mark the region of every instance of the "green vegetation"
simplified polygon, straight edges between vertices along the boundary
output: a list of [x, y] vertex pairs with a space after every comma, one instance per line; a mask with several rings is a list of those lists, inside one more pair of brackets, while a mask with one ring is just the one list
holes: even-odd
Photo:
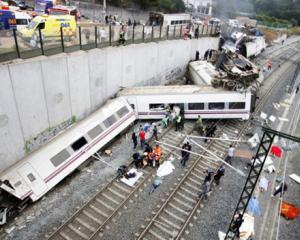
[[[300, 24], [300, 1], [298, 0], [252, 0], [254, 5], [254, 9], [257, 14], [261, 14], [259, 16], [263, 21], [277, 25], [279, 24], [296, 26]], [[284, 22], [285, 19], [288, 22]]]
[[267, 15], [261, 14], [260, 14], [256, 16], [257, 21], [258, 19], [258, 24], [263, 25], [270, 27], [279, 28], [287, 28], [292, 26], [293, 25], [290, 21], [283, 19], [279, 19], [272, 16], [272, 17]]
[[[138, 6], [143, 9], [161, 11], [167, 13], [185, 12], [185, 6], [182, 0], [107, 0], [107, 4], [110, 4], [116, 6], [123, 7], [127, 7]], [[102, 0], [97, 0], [98, 3], [102, 4]]]

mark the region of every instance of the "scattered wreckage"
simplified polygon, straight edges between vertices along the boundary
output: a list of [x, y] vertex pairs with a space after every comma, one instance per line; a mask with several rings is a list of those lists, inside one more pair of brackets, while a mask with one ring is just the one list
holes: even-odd
[[259, 77], [259, 73], [260, 69], [254, 64], [249, 60], [240, 54], [234, 53], [226, 50], [220, 51], [210, 49], [205, 52], [204, 60], [194, 61], [189, 64], [189, 72], [191, 77], [195, 84], [202, 85], [211, 85], [216, 88], [222, 87], [226, 89], [231, 90], [246, 89], [251, 86], [258, 87], [258, 82], [256, 81]]

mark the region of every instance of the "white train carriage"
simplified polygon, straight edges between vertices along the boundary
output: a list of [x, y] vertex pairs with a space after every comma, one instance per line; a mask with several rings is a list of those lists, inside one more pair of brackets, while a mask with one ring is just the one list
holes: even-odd
[[122, 99], [115, 99], [110, 101], [101, 108], [85, 119], [66, 130], [61, 134], [56, 137], [47, 144], [23, 159], [0, 174], [1, 188], [7, 193], [11, 194], [20, 200], [24, 200], [29, 198], [33, 201], [36, 201], [84, 162], [97, 151], [130, 125], [134, 122], [136, 118], [133, 110], [127, 102]]
[[126, 99], [134, 109], [138, 119], [160, 119], [164, 117], [166, 113], [165, 110], [168, 104], [171, 108], [175, 105], [181, 108], [184, 113], [186, 119], [196, 119], [200, 114], [203, 119], [248, 119], [253, 110], [255, 98], [250, 91], [239, 92], [233, 91], [229, 91], [222, 89], [217, 89], [210, 86], [204, 86], [189, 85], [185, 86], [160, 86], [148, 87], [126, 88], [122, 90], [117, 95]]

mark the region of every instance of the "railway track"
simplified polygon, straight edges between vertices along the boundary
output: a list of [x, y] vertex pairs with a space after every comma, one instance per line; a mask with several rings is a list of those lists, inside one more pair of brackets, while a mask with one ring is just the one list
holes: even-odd
[[[194, 214], [198, 211], [201, 211], [201, 207], [203, 207], [203, 199], [198, 199], [197, 194], [203, 181], [204, 177], [203, 169], [209, 167], [215, 170], [220, 163], [204, 158], [210, 154], [204, 153], [202, 157], [194, 157], [194, 162], [191, 168], [187, 171], [179, 182], [175, 184], [175, 188], [169, 196], [167, 200], [165, 200], [160, 208], [147, 224], [142, 226], [141, 232], [136, 234], [138, 240], [155, 240], [153, 239], [164, 240], [173, 239], [175, 240], [184, 239], [183, 235], [186, 229], [193, 218]], [[241, 138], [251, 123], [251, 119], [245, 122], [236, 121], [229, 121], [223, 126], [218, 125], [218, 128], [222, 128], [222, 132], [229, 136], [229, 138]], [[252, 116], [255, 117], [260, 111], [275, 88], [281, 84], [284, 79], [282, 78], [278, 81], [274, 81], [274, 82], [261, 97]], [[215, 152], [224, 153], [229, 146], [229, 142], [219, 142], [213, 141], [207, 146], [210, 151]], [[288, 74], [289, 70], [288, 69], [281, 75]]]
[[[69, 219], [54, 233], [48, 239], [73, 240], [80, 239], [101, 239], [102, 233], [109, 222], [114, 222], [121, 213], [122, 209], [137, 196], [139, 191], [150, 182], [155, 175], [153, 169], [149, 168], [139, 170], [143, 172], [143, 176], [138, 181], [133, 188], [115, 180], [109, 183]], [[140, 234], [137, 234], [139, 239], [171, 239], [169, 238], [179, 239], [188, 225], [193, 215], [198, 209], [202, 201], [197, 199], [197, 193], [204, 178], [203, 171], [208, 168], [217, 169], [220, 162], [192, 156], [189, 161], [192, 166], [186, 169], [183, 177], [178, 183], [174, 183], [174, 190], [164, 202], [161, 207]], [[225, 133], [231, 138], [239, 138], [250, 123], [250, 121], [244, 123], [237, 120], [229, 121], [225, 124], [218, 125], [218, 134]], [[174, 129], [170, 129], [162, 137], [160, 141], [177, 146], [181, 144], [185, 137], [185, 135], [178, 136]], [[211, 141], [207, 146], [211, 151], [218, 152], [223, 156], [230, 143]], [[193, 122], [186, 122], [185, 126], [186, 134], [190, 134], [194, 126]], [[263, 101], [266, 101], [267, 93], [260, 100], [259, 105], [263, 106]], [[279, 80], [273, 87], [269, 89], [269, 92], [279, 84]], [[209, 155], [202, 152], [204, 157]], [[261, 107], [257, 107], [257, 111]], [[200, 143], [202, 141], [196, 140]]]
[[[96, 233], [100, 233], [105, 228], [106, 224], [118, 216], [118, 214], [123, 207], [135, 197], [137, 196], [138, 192], [146, 183], [150, 182], [155, 175], [155, 169], [149, 167], [138, 170], [144, 174], [139, 179], [133, 188], [115, 179], [109, 183], [103, 188], [89, 201], [69, 219], [55, 232], [48, 239], [54, 240], [61, 239], [59, 240], [91, 239]], [[173, 145], [179, 145], [184, 140], [185, 136], [178, 137], [177, 133], [171, 128], [166, 131], [162, 136], [161, 140], [166, 141]], [[190, 122], [185, 122], [185, 130], [188, 135], [193, 129], [194, 123]]]

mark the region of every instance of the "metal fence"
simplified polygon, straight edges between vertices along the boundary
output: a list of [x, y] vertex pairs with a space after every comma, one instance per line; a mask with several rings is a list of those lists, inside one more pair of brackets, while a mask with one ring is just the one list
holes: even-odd
[[[30, 37], [24, 38], [17, 30], [10, 30], [0, 31], [0, 62], [2, 62], [18, 58], [26, 59], [42, 55], [48, 56], [64, 52], [68, 53], [79, 50], [87, 50], [95, 48], [102, 48], [110, 46], [116, 46], [120, 45], [120, 26], [110, 25], [90, 25], [88, 26], [79, 26], [77, 29], [75, 34], [71, 36], [67, 34], [66, 30], [62, 28], [60, 30], [55, 36], [45, 36], [41, 30], [36, 30]], [[180, 39], [186, 37], [186, 29], [182, 26], [165, 26], [167, 27], [157, 26], [152, 27], [150, 26], [138, 25], [136, 26], [131, 26], [126, 28], [124, 45], [159, 41], [163, 40]], [[219, 31], [218, 26], [198, 26], [198, 32], [199, 34], [195, 36], [196, 28], [191, 32], [191, 38], [216, 35]]]

